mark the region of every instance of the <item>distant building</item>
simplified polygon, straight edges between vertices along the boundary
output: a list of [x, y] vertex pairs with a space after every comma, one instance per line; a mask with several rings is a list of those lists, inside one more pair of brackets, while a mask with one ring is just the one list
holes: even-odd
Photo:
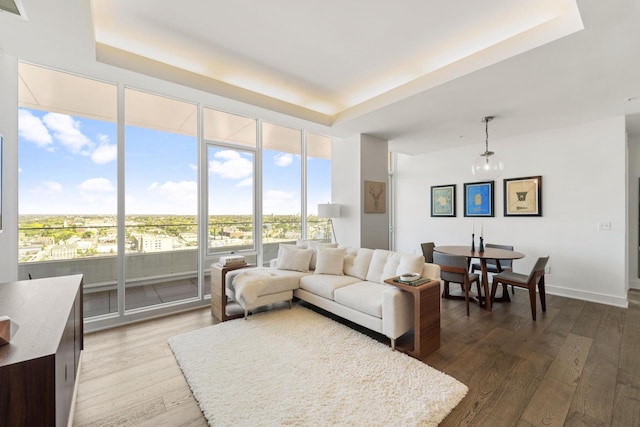
[[142, 235], [137, 235], [131, 236], [135, 247], [133, 248], [139, 252], [144, 253], [157, 252], [172, 251], [174, 248], [174, 238], [167, 236], [160, 236], [144, 234]]
[[50, 257], [53, 260], [60, 260], [77, 258], [77, 246], [76, 242], [71, 244], [55, 245], [51, 248]]

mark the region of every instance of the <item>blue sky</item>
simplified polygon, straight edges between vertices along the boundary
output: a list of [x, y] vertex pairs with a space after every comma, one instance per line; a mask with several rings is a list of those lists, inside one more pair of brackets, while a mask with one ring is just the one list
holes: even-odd
[[[38, 214], [116, 214], [117, 169], [116, 124], [111, 123], [21, 108], [19, 114], [19, 211], [21, 215]], [[197, 214], [197, 140], [193, 137], [128, 126], [126, 130], [125, 168], [126, 184], [125, 209], [127, 214]], [[209, 184], [213, 189], [213, 196], [209, 204], [211, 214], [249, 214], [251, 210], [251, 187], [246, 185], [252, 174], [252, 154], [216, 148], [210, 150], [209, 169]], [[263, 204], [265, 214], [296, 214], [300, 212], [301, 156], [265, 150], [263, 154]], [[310, 158], [308, 165], [308, 213], [317, 213], [317, 203], [330, 202], [330, 161]]]

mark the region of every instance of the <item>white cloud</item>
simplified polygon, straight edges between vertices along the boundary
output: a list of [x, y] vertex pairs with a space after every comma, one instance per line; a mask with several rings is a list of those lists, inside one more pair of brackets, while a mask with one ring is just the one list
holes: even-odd
[[91, 159], [94, 163], [99, 164], [104, 164], [108, 163], [117, 159], [117, 146], [105, 143], [101, 143], [91, 155]]
[[250, 177], [239, 182], [234, 186], [237, 187], [249, 187], [253, 185], [253, 179], [254, 178]]
[[48, 128], [54, 132], [54, 136], [58, 140], [73, 153], [80, 153], [83, 149], [92, 148], [93, 144], [80, 130], [80, 122], [73, 120], [72, 116], [56, 113], [48, 113], [43, 117], [43, 121]]
[[245, 157], [241, 156], [238, 152], [231, 150], [217, 152], [214, 157], [221, 160], [212, 160], [209, 165], [211, 173], [225, 179], [229, 179], [234, 180], [247, 178], [252, 176], [253, 172], [253, 163]]
[[197, 165], [193, 164], [189, 164], [189, 168], [195, 171], [197, 171], [198, 170]]
[[283, 167], [289, 166], [293, 161], [293, 155], [289, 153], [280, 153], [274, 156], [274, 162], [276, 166]]
[[40, 147], [49, 147], [53, 142], [52, 136], [39, 118], [33, 115], [29, 110], [19, 109], [19, 135], [26, 140], [34, 143]]
[[278, 190], [269, 190], [264, 194], [263, 211], [266, 214], [296, 214], [300, 212], [300, 205], [301, 207], [299, 196], [293, 191], [290, 192]]
[[92, 203], [99, 202], [107, 206], [113, 207], [116, 202], [115, 196], [116, 188], [111, 182], [111, 181], [105, 178], [92, 178], [84, 181], [77, 187], [79, 190], [80, 194], [84, 200]]
[[99, 192], [113, 192], [116, 190], [115, 187], [111, 182], [111, 181], [105, 178], [93, 178], [83, 181], [78, 187], [79, 191]]
[[178, 182], [168, 181], [163, 184], [154, 183], [148, 187], [148, 190], [156, 192], [166, 200], [172, 202], [179, 203], [183, 203], [187, 202], [196, 204], [197, 198], [197, 183], [194, 181], [182, 181]]
[[63, 185], [61, 183], [53, 181], [43, 181], [42, 183], [34, 188], [34, 192], [47, 195], [56, 195], [62, 193], [63, 189]]

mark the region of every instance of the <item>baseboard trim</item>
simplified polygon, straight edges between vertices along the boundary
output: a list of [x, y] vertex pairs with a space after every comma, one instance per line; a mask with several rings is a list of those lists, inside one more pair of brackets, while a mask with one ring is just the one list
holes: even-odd
[[629, 281], [629, 288], [632, 289], [640, 289], [640, 279], [633, 279]]
[[628, 308], [628, 301], [626, 297], [625, 298], [609, 295], [567, 288], [546, 285], [545, 288], [546, 293], [559, 296], [571, 298], [620, 307], [623, 308]]

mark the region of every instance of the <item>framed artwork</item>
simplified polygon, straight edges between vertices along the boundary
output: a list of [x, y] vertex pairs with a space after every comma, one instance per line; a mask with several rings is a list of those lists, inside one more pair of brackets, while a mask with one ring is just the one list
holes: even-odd
[[365, 179], [364, 184], [364, 213], [386, 213], [386, 182], [366, 181]]
[[494, 217], [494, 181], [487, 181], [489, 182], [467, 183], [464, 184], [464, 217]]
[[431, 186], [431, 217], [456, 217], [456, 184], [449, 185]]
[[506, 179], [503, 180], [504, 186], [504, 216], [542, 216], [542, 197], [541, 193], [542, 187], [542, 176], [531, 176], [527, 177]]

